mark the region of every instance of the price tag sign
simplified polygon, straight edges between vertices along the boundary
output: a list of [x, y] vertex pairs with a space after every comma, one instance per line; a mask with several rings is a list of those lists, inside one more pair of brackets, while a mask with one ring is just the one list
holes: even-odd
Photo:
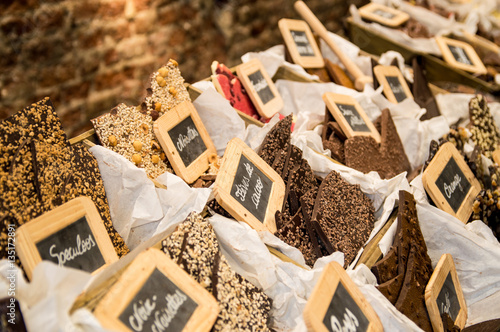
[[304, 21], [300, 20], [288, 19], [283, 18], [279, 20], [278, 25], [285, 43], [286, 48], [292, 58], [293, 62], [305, 68], [323, 68], [325, 65], [322, 55], [308, 24]]
[[193, 279], [164, 253], [157, 249], [150, 248], [138, 255], [120, 276], [96, 306], [94, 314], [106, 329], [137, 332], [144, 331], [210, 331], [219, 313], [218, 303], [213, 296]]
[[368, 331], [372, 332], [377, 331], [383, 331], [383, 327], [379, 318], [373, 309], [357, 287], [344, 270], [338, 263], [332, 262], [325, 267], [307, 303], [303, 313], [305, 323], [309, 331], [328, 331], [332, 332], [341, 331]]
[[374, 67], [373, 71], [379, 83], [383, 85], [383, 90], [385, 95], [389, 101], [396, 104], [401, 102], [407, 98], [413, 99], [412, 93], [408, 86], [404, 77], [398, 67], [394, 66], [385, 66], [379, 65]]
[[61, 266], [71, 267], [92, 273], [119, 259], [100, 216], [92, 200], [87, 197], [78, 197], [66, 203], [19, 227], [16, 233], [18, 255], [25, 269], [27, 275], [30, 279], [34, 268], [43, 260], [49, 260]]
[[229, 142], [224, 155], [219, 173], [215, 182], [214, 193], [217, 202], [237, 220], [246, 222], [253, 228], [259, 231], [266, 230], [276, 233], [275, 214], [282, 206], [285, 192], [285, 185], [280, 175], [276, 172], [240, 139], [234, 138]]
[[323, 95], [323, 99], [328, 109], [348, 139], [349, 138], [358, 135], [372, 136], [378, 144], [382, 141], [379, 133], [362, 108], [356, 100], [350, 96], [332, 93], [333, 92], [328, 92]]
[[373, 2], [359, 8], [359, 13], [362, 18], [379, 23], [386, 26], [393, 27], [398, 27], [409, 19], [409, 15], [402, 11]]
[[209, 156], [217, 153], [216, 149], [201, 119], [192, 103], [187, 100], [167, 112], [154, 122], [154, 132], [157, 138], [172, 166], [176, 174], [188, 183], [192, 183], [202, 175], [209, 167]]
[[425, 294], [425, 299], [426, 305], [434, 331], [443, 331], [443, 326], [441, 316], [443, 314], [448, 314], [453, 322], [461, 329], [464, 328], [467, 318], [467, 308], [453, 260], [451, 254], [444, 254], [441, 257], [426, 287]]
[[487, 72], [486, 68], [474, 49], [471, 45], [465, 42], [444, 37], [438, 35], [435, 39], [443, 55], [444, 60], [452, 66], [459, 69], [479, 75], [488, 73]]
[[265, 118], [270, 118], [280, 111], [283, 107], [284, 103], [277, 89], [271, 79], [258, 59], [254, 59], [250, 61], [242, 64], [237, 67], [237, 73], [238, 77], [245, 88], [250, 98], [254, 104], [259, 114]]
[[472, 212], [473, 201], [481, 189], [480, 184], [458, 151], [452, 143], [448, 142], [442, 145], [426, 169], [423, 173], [422, 178], [424, 188], [438, 208], [444, 210], [463, 222], [466, 223]]

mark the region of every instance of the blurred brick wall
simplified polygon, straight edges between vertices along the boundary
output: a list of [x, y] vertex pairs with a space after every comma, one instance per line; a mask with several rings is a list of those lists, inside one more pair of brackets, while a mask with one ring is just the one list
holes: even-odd
[[[212, 61], [217, 60], [231, 66], [237, 65], [245, 52], [260, 51], [282, 42], [277, 23], [280, 18], [300, 18], [293, 8], [294, 1], [248, 0], [182, 0], [178, 1], [160, 0], [1, 0], [0, 5], [0, 120], [46, 95], [51, 98], [68, 134], [72, 136], [91, 128], [90, 119], [110, 109], [121, 101], [134, 106], [143, 98], [149, 75], [170, 58], [176, 59], [187, 82], [192, 83], [209, 76]], [[342, 33], [342, 20], [347, 13], [349, 2], [336, 0], [305, 0], [308, 5], [330, 31]], [[356, 5], [367, 1], [357, 0]]]

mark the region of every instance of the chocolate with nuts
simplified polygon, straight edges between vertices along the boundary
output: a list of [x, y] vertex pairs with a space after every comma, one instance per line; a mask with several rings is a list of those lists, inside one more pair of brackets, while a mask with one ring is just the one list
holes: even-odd
[[169, 237], [162, 242], [162, 250], [207, 290], [212, 293], [219, 303], [220, 313], [211, 331], [269, 331], [271, 300], [260, 290], [231, 269], [227, 261], [221, 252], [214, 230], [207, 220], [192, 212], [188, 217]]
[[483, 154], [488, 158], [492, 158], [492, 152], [500, 146], [500, 132], [490, 111], [486, 100], [483, 95], [478, 95], [469, 101], [469, 114], [471, 127], [470, 131], [472, 135], [471, 139], [473, 140], [476, 145], [480, 147]]

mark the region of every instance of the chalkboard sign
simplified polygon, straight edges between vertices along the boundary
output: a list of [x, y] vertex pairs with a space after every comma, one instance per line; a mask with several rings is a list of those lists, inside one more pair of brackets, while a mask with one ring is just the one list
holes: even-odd
[[92, 272], [105, 264], [104, 258], [100, 252], [96, 241], [85, 216], [84, 216], [55, 233], [54, 233], [37, 243], [36, 246], [42, 259], [51, 261], [59, 265], [79, 269], [88, 272]]
[[277, 89], [271, 79], [258, 59], [254, 59], [237, 67], [237, 75], [260, 115], [265, 118], [270, 118], [281, 110], [284, 104], [282, 99]]
[[155, 268], [149, 277], [134, 297], [128, 304], [124, 311], [120, 314], [119, 318], [127, 327], [136, 332], [145, 331], [152, 331], [154, 325], [157, 330], [168, 331], [182, 331], [198, 305], [170, 280], [165, 275]]
[[422, 179], [425, 189], [437, 207], [453, 215], [464, 223], [466, 223], [472, 212], [472, 205], [475, 198], [481, 189], [480, 184], [456, 148], [449, 141], [441, 146], [436, 154], [423, 173]]
[[188, 183], [192, 183], [202, 175], [209, 167], [209, 156], [217, 153], [214, 145], [195, 108], [191, 102], [185, 101], [175, 107], [155, 121], [153, 126], [154, 132], [158, 140], [173, 168], [175, 173], [182, 178]]
[[164, 253], [157, 249], [149, 248], [137, 256], [126, 269], [119, 272], [116, 282], [107, 287], [107, 291], [95, 306], [94, 314], [104, 327], [111, 330], [130, 331], [136, 332], [145, 331], [210, 331], [217, 317], [219, 310], [218, 304], [214, 297], [191, 277]]
[[443, 330], [441, 314], [445, 313], [449, 315], [453, 322], [462, 329], [464, 328], [467, 317], [467, 309], [452, 256], [449, 254], [444, 254], [441, 257], [425, 289], [425, 300], [428, 313], [434, 330], [439, 331]]
[[87, 197], [78, 197], [64, 204], [21, 226], [16, 232], [18, 255], [25, 269], [27, 276], [31, 279], [31, 274], [36, 265], [43, 260], [49, 260], [59, 265], [78, 269], [89, 272], [94, 272], [113, 262], [119, 260], [99, 214], [92, 200]]
[[383, 89], [384, 93], [388, 100], [394, 103], [398, 103], [401, 102], [407, 98], [413, 99], [412, 93], [408, 86], [404, 77], [398, 67], [394, 66], [386, 66], [378, 65], [373, 68], [374, 74], [379, 83], [383, 85]]
[[307, 303], [303, 313], [305, 323], [309, 331], [329, 331], [371, 331], [383, 331], [383, 327], [379, 318], [373, 309], [357, 287], [344, 270], [337, 262], [331, 262], [324, 269]]
[[227, 146], [214, 187], [214, 194], [218, 203], [236, 219], [247, 223], [256, 230], [270, 230], [273, 234], [276, 230], [275, 221], [275, 212], [281, 208], [285, 191], [285, 186], [281, 177], [249, 147], [238, 138], [234, 138]]
[[358, 135], [372, 136], [376, 142], [381, 143], [380, 135], [364, 111], [356, 100], [350, 96], [337, 94], [328, 92], [323, 95], [323, 99], [328, 109], [338, 123], [345, 135], [349, 138]]
[[405, 22], [409, 19], [409, 15], [405, 12], [398, 10], [394, 8], [375, 3], [372, 2], [360, 8], [359, 9], [359, 13], [362, 18], [367, 20], [372, 21], [391, 27], [395, 27], [399, 26]]
[[438, 35], [435, 39], [442, 53], [444, 60], [452, 66], [456, 68], [476, 74], [486, 74], [487, 72], [486, 68], [474, 49], [471, 45], [465, 42], [444, 37]]
[[293, 62], [305, 68], [323, 68], [325, 65], [323, 57], [309, 26], [306, 22], [301, 20], [288, 19], [282, 18], [278, 23], [279, 28], [285, 43], [285, 46]]

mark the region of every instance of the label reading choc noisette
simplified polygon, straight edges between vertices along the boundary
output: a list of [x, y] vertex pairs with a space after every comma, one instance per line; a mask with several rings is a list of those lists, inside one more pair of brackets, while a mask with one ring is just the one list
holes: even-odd
[[120, 321], [122, 322], [133, 331], [137, 332], [146, 331], [182, 331], [198, 305], [162, 273], [158, 269], [154, 269], [152, 273], [138, 292], [119, 316]]
[[100, 251], [95, 238], [85, 217], [84, 216], [57, 232], [38, 242], [36, 245], [42, 259], [51, 261], [61, 266], [70, 267], [89, 272], [92, 272], [105, 264], [104, 259]]
[[457, 164], [453, 156], [447, 163], [445, 167], [437, 179], [436, 184], [442, 194], [455, 213], [457, 212], [465, 198], [471, 187], [471, 185]]
[[234, 180], [231, 189], [230, 195], [243, 205], [249, 212], [257, 218], [260, 222], [264, 222], [273, 182], [267, 177], [256, 167], [249, 160], [245, 155], [241, 154]]
[[201, 155], [207, 148], [196, 127], [190, 115], [188, 116], [173, 128], [168, 131], [168, 135], [171, 137], [172, 141], [178, 152], [185, 166], [187, 167]]

